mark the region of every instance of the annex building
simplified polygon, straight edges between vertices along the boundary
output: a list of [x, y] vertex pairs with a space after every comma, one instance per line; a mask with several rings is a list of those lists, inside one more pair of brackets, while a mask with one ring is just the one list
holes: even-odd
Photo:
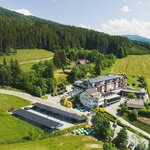
[[60, 129], [64, 129], [76, 125], [80, 124], [85, 123], [87, 118], [84, 116], [77, 114], [76, 113], [69, 110], [62, 109], [62, 107], [54, 107], [47, 104], [37, 103], [33, 103], [32, 106], [19, 109], [18, 109], [13, 112], [13, 115], [19, 118], [36, 126], [48, 131], [52, 131]]
[[126, 76], [116, 75], [109, 75], [107, 76], [100, 77], [98, 78], [86, 79], [80, 80], [75, 82], [73, 86], [73, 90], [72, 94], [73, 96], [77, 96], [80, 100], [80, 101], [85, 107], [89, 108], [100, 107], [104, 107], [108, 105], [112, 104], [121, 100], [121, 96], [116, 93], [119, 93], [115, 91], [119, 91], [123, 88], [126, 87], [127, 81]]

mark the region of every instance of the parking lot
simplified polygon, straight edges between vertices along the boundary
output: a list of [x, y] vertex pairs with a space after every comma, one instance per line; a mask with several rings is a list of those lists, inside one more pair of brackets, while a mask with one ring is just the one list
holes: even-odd
[[64, 119], [60, 118], [57, 117], [57, 118], [53, 116], [42, 113], [31, 109], [27, 111], [34, 113], [38, 115], [49, 119], [60, 123], [64, 125], [63, 126], [59, 128], [62, 129], [63, 129], [71, 127], [75, 125], [76, 124], [71, 123], [66, 120], [66, 122]]

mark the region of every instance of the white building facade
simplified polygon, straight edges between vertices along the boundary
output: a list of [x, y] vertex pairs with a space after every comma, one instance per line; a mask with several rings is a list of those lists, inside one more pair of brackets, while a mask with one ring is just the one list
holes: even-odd
[[87, 80], [85, 79], [78, 81], [75, 82], [73, 86], [73, 90], [72, 95], [77, 96], [80, 100], [81, 103], [86, 107], [91, 108], [100, 107], [104, 107], [113, 103], [120, 101], [121, 98], [120, 95], [115, 94], [113, 91], [121, 89], [125, 87], [126, 85], [126, 79], [124, 76], [112, 75], [107, 75], [109, 76], [104, 76], [99, 78], [95, 78]]

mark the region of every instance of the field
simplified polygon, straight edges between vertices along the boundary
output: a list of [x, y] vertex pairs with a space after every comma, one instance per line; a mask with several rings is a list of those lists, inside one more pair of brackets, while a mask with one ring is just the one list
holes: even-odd
[[137, 127], [150, 134], [150, 127], [147, 125], [138, 121], [139, 120], [135, 121], [131, 121], [127, 115], [128, 114], [124, 114], [123, 117], [125, 120], [129, 122], [133, 125]]
[[26, 100], [22, 99], [18, 97], [12, 96], [10, 95], [0, 94], [0, 112], [5, 112], [9, 109], [12, 108], [16, 108], [14, 109], [19, 108], [25, 106], [30, 105], [30, 102]]
[[7, 110], [11, 108], [19, 108], [28, 105], [30, 105], [30, 102], [26, 100], [13, 96], [8, 95], [0, 94], [0, 143], [13, 143], [18, 142], [25, 141], [25, 138], [29, 136], [31, 132], [34, 132], [34, 134], [40, 136], [38, 135], [43, 136], [44, 134], [42, 130], [35, 127], [25, 122], [20, 120], [20, 119], [14, 117], [7, 113]]
[[7, 56], [0, 56], [0, 63], [2, 63], [3, 59], [3, 58], [7, 58], [5, 59], [9, 62], [11, 59], [16, 60], [16, 59], [21, 63], [26, 63], [24, 64], [28, 63], [32, 63], [32, 62], [37, 60], [38, 61], [42, 59], [50, 58], [53, 57], [53, 53], [42, 49], [19, 49], [18, 51], [17, 49], [17, 54], [11, 54]]
[[0, 144], [0, 149], [3, 150], [22, 150], [59, 150], [57, 149], [62, 150], [97, 150], [95, 149], [101, 150], [102, 148], [102, 143], [101, 143], [94, 138], [93, 137], [85, 136], [67, 135], [62, 136], [54, 137], [39, 141], [27, 142], [17, 144], [1, 145]]
[[[30, 102], [26, 100], [13, 96], [2, 94], [0, 94], [0, 150], [29, 150], [29, 149], [36, 150], [47, 150], [51, 149], [56, 150], [58, 149], [63, 150], [67, 149], [70, 150], [74, 150], [79, 149], [77, 150], [88, 149], [92, 150], [97, 149], [102, 149], [102, 143], [93, 137], [80, 135], [82, 136], [71, 135], [71, 134], [59, 136], [51, 137], [48, 138], [48, 135], [49, 134], [44, 133], [44, 131], [21, 120], [12, 116], [11, 115], [7, 113], [7, 110], [11, 108], [19, 108], [28, 105], [30, 105]], [[31, 136], [31, 132], [37, 140], [31, 141], [26, 140]], [[44, 138], [42, 137], [47, 137], [47, 138], [46, 138], [42, 140], [38, 140], [40, 138]]]
[[115, 64], [112, 68], [111, 73], [120, 74], [125, 74], [131, 76], [144, 76], [146, 79], [148, 83], [149, 90], [150, 92], [150, 68], [149, 70], [150, 64], [150, 55], [139, 55], [141, 56], [131, 55], [133, 56], [128, 56], [122, 59], [117, 60]]

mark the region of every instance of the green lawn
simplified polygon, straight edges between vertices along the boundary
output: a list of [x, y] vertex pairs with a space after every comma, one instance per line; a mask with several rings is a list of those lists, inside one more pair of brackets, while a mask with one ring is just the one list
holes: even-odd
[[0, 143], [9, 143], [20, 142], [25, 140], [25, 137], [30, 136], [28, 135], [32, 132], [34, 132], [35, 136], [44, 136], [44, 132], [40, 129], [33, 126], [19, 119], [14, 117], [7, 113], [7, 110], [11, 108], [19, 108], [28, 105], [30, 105], [30, 102], [26, 100], [22, 99], [18, 97], [12, 96], [10, 95], [0, 94]]
[[117, 60], [115, 64], [112, 68], [111, 73], [120, 74], [125, 74], [131, 76], [144, 76], [148, 82], [149, 92], [150, 90], [150, 68], [149, 70], [150, 66], [150, 55], [130, 55], [132, 56], [128, 56], [122, 59]]
[[14, 92], [19, 92], [26, 93], [26, 91], [19, 89], [9, 86], [0, 86], [0, 88], [7, 90], [16, 91]]
[[124, 114], [123, 117], [125, 120], [129, 122], [133, 125], [137, 127], [150, 134], [150, 127], [149, 126], [138, 121], [132, 121], [128, 118], [127, 114]]
[[16, 108], [14, 109], [18, 108], [32, 104], [30, 102], [24, 99], [14, 96], [2, 94], [0, 94], [0, 112], [5, 112], [9, 109], [12, 108]]
[[37, 63], [28, 63], [26, 64], [21, 64], [20, 66], [23, 71], [28, 72], [26, 71], [31, 71], [32, 66]]
[[94, 138], [92, 137], [80, 135], [81, 136], [71, 135], [66, 135], [62, 136], [54, 137], [39, 141], [27, 142], [16, 144], [4, 145], [0, 145], [0, 149], [5, 150], [39, 150], [73, 150], [102, 150], [102, 143], [101, 143]]
[[128, 84], [129, 86], [134, 88], [138, 90], [140, 89], [139, 85], [138, 84], [138, 77], [136, 76], [128, 76]]
[[11, 54], [8, 56], [0, 56], [0, 63], [2, 63], [4, 57], [5, 58], [6, 58], [7, 61], [10, 61], [12, 59], [16, 60], [16, 59], [20, 62], [22, 63], [23, 62], [38, 60], [48, 58], [53, 57], [53, 53], [42, 49], [18, 49], [17, 52], [17, 54]]

